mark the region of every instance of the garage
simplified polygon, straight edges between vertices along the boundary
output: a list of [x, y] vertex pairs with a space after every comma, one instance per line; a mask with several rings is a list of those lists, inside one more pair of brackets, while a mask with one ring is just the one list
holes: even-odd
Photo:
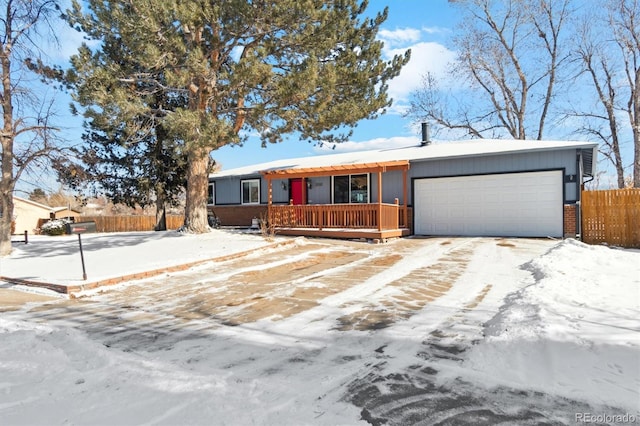
[[425, 235], [500, 236], [531, 237], [563, 237], [563, 170], [545, 171], [414, 179], [414, 234]]

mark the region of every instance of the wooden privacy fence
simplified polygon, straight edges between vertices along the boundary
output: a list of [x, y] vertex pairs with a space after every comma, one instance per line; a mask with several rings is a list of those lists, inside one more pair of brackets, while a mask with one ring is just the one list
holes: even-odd
[[621, 247], [640, 248], [640, 189], [622, 189], [618, 190], [582, 191], [582, 241], [591, 244], [600, 244], [604, 243]]
[[[150, 231], [154, 229], [156, 219], [155, 216], [81, 216], [76, 218], [76, 222], [95, 221], [97, 232], [119, 232], [142, 231]], [[182, 226], [184, 222], [184, 216], [178, 215], [166, 215], [166, 221], [167, 229], [176, 229]]]

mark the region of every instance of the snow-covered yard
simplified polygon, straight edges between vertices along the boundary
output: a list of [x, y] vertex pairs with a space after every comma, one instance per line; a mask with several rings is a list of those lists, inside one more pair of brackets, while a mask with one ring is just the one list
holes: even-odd
[[[193, 235], [173, 231], [163, 232], [141, 232], [85, 234], [81, 236], [86, 271], [89, 282], [137, 273], [170, 266], [209, 259], [268, 246], [269, 242], [252, 232], [233, 230], [217, 230], [209, 234]], [[50, 282], [71, 286], [84, 283], [82, 266], [78, 239], [76, 235], [48, 236], [35, 235], [29, 237], [30, 245], [14, 244], [14, 251], [9, 259], [0, 259], [0, 276]]]
[[[237, 259], [203, 264], [187, 272], [174, 273], [94, 292], [76, 300], [58, 298], [0, 312], [0, 424], [364, 424], [496, 424], [569, 424], [586, 419], [615, 424], [631, 418], [640, 423], [640, 252], [589, 246], [572, 240], [465, 238], [402, 239], [385, 244], [298, 239], [288, 245], [270, 249], [260, 236], [217, 231], [205, 236], [148, 236], [134, 244], [110, 244], [104, 236], [90, 253], [107, 256], [110, 270], [93, 269], [96, 275], [130, 270], [134, 252], [139, 266], [178, 260], [214, 258], [218, 254], [255, 249], [254, 253]], [[0, 276], [31, 265], [30, 276], [55, 277], [57, 260], [77, 262], [72, 251], [49, 254], [43, 263], [23, 248], [0, 264]]]

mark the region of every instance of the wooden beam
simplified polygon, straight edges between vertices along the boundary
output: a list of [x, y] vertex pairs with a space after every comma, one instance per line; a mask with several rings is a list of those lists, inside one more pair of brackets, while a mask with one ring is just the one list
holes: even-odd
[[266, 176], [267, 182], [268, 197], [267, 218], [268, 222], [271, 223], [273, 222], [272, 213], [272, 200], [273, 196], [272, 183], [272, 177], [270, 176]]
[[406, 169], [404, 170], [403, 171], [403, 198], [404, 210], [403, 214], [404, 218], [404, 225], [408, 228], [409, 228], [408, 223], [408, 192], [407, 173], [407, 169]]
[[382, 171], [378, 171], [378, 231], [382, 231]]
[[374, 173], [398, 170], [406, 170], [410, 167], [408, 160], [400, 160], [387, 162], [337, 165], [317, 167], [267, 170], [261, 171], [261, 174], [274, 178], [278, 177], [282, 179], [286, 178], [303, 177], [315, 177], [367, 173]]

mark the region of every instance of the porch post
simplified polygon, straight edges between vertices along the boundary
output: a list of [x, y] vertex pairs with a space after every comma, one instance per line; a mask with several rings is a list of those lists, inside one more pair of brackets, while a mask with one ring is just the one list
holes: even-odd
[[408, 168], [403, 168], [403, 201], [404, 207], [403, 212], [404, 226], [409, 229], [408, 222], [408, 193], [407, 172]]
[[267, 174], [266, 176], [267, 180], [268, 199], [267, 214], [268, 225], [270, 226], [273, 224], [272, 209], [272, 181], [271, 176]]
[[378, 172], [378, 231], [382, 231], [382, 172], [380, 169]]

